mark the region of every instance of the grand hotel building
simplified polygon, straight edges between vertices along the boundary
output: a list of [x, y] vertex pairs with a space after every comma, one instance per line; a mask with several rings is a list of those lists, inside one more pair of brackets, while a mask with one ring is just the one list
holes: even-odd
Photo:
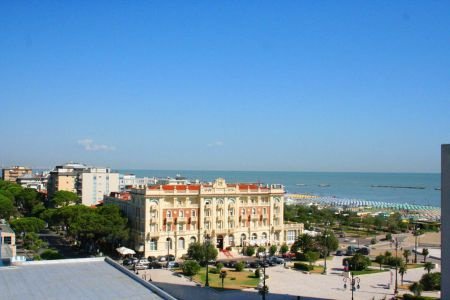
[[105, 204], [117, 204], [127, 216], [131, 225], [132, 235], [135, 248], [144, 252], [145, 257], [150, 256], [162, 256], [168, 253], [179, 257], [186, 253], [190, 243], [198, 241], [202, 242], [208, 240], [220, 249], [232, 247], [232, 251], [239, 251], [243, 246], [293, 243], [298, 235], [303, 232], [303, 224], [298, 223], [284, 224], [283, 215], [283, 202], [284, 189], [282, 185], [267, 185], [240, 183], [236, 184], [226, 183], [224, 179], [220, 178], [209, 184], [165, 185], [144, 186], [130, 190], [131, 196], [117, 193], [105, 198]]

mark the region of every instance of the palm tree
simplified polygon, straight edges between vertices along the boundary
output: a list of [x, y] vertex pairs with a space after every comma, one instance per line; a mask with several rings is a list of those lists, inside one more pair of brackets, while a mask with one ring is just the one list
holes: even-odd
[[429, 252], [428, 248], [423, 248], [422, 250], [422, 254], [424, 258], [424, 262], [426, 262], [426, 258], [429, 254]]
[[406, 265], [402, 263], [399, 268], [398, 271], [401, 276], [401, 283], [403, 286], [403, 279], [404, 275], [407, 271], [407, 269]]
[[406, 263], [407, 265], [409, 261], [409, 256], [411, 255], [411, 251], [407, 249], [406, 248], [403, 252], [403, 256], [404, 256]]
[[420, 296], [422, 291], [423, 291], [423, 287], [420, 283], [416, 282], [414, 282], [409, 288], [410, 291], [414, 293], [415, 296]]
[[429, 274], [431, 270], [435, 268], [435, 265], [434, 264], [430, 262], [426, 262], [424, 265], [424, 270], [426, 270], [428, 274]]

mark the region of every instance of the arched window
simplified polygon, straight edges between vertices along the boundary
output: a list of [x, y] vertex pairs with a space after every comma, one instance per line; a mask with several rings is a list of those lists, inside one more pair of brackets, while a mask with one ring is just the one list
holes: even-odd
[[255, 233], [253, 233], [251, 237], [252, 240], [257, 240], [257, 234]]
[[172, 213], [169, 209], [166, 214], [167, 218], [171, 218], [172, 217]]
[[262, 239], [266, 240], [267, 238], [267, 233], [263, 232], [262, 235]]
[[217, 204], [219, 205], [223, 204], [223, 198], [222, 200], [221, 198], [217, 200]]
[[234, 235], [229, 235], [228, 242], [229, 240], [229, 245], [233, 247], [234, 245]]
[[184, 212], [185, 211], [181, 210], [179, 212], [179, 217], [184, 217]]
[[191, 237], [190, 240], [190, 244], [197, 242], [196, 241], [196, 237]]
[[252, 215], [255, 215], [256, 213], [256, 209], [254, 208], [252, 208]]
[[178, 241], [178, 248], [180, 249], [184, 249], [185, 247], [185, 239], [182, 237], [180, 237]]
[[196, 216], [196, 211], [194, 208], [191, 213], [192, 213], [191, 216], [194, 217]]
[[228, 198], [228, 203], [231, 204], [235, 204], [235, 199], [234, 198], [230, 198], [229, 200]]
[[153, 238], [150, 241], [150, 250], [152, 251], [156, 251], [157, 249], [157, 239]]

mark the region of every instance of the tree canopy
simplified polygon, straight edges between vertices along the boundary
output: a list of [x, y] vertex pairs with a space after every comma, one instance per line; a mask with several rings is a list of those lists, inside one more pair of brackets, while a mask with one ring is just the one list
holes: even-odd
[[46, 225], [44, 221], [38, 218], [32, 217], [26, 217], [17, 219], [11, 221], [10, 224], [15, 231], [18, 232], [22, 232], [26, 233], [33, 232], [37, 233], [44, 229]]
[[52, 207], [60, 207], [67, 206], [71, 204], [76, 204], [80, 203], [80, 201], [79, 197], [75, 193], [67, 191], [57, 191], [52, 197], [50, 202]]

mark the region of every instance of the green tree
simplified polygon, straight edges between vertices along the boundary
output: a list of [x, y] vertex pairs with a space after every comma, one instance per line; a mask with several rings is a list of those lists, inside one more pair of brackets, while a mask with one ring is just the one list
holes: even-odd
[[36, 252], [41, 248], [46, 247], [46, 243], [45, 243], [40, 239], [39, 238], [37, 234], [33, 232], [28, 232], [30, 233], [26, 233], [23, 239], [24, 243], [24, 248], [28, 250], [31, 250]]
[[435, 265], [434, 264], [430, 262], [426, 262], [425, 264], [424, 262], [424, 270], [426, 270], [429, 275], [431, 271], [431, 270], [435, 268]]
[[208, 261], [213, 260], [217, 258], [218, 252], [214, 245], [210, 243], [204, 243], [196, 242], [190, 244], [188, 250], [188, 255], [190, 258], [195, 260], [203, 264], [207, 262]]
[[271, 245], [269, 249], [270, 256], [274, 256], [276, 254], [277, 250], [277, 246], [275, 245]]
[[283, 244], [280, 248], [280, 253], [283, 254], [287, 253], [289, 251], [289, 247], [285, 244]]
[[26, 217], [22, 218], [16, 219], [10, 222], [10, 224], [15, 231], [18, 232], [26, 232], [24, 233], [33, 232], [37, 233], [39, 232], [45, 228], [45, 222], [42, 220], [38, 218], [32, 217]]
[[367, 267], [371, 265], [371, 262], [369, 258], [359, 253], [356, 254], [348, 260], [349, 262], [349, 266], [350, 270], [355, 271], [365, 270]]
[[320, 258], [320, 254], [317, 252], [309, 251], [305, 253], [305, 257], [309, 263], [310, 265], [310, 266]]
[[410, 291], [414, 293], [415, 296], [420, 296], [423, 290], [423, 286], [419, 283], [418, 282], [414, 282], [409, 288]]
[[[293, 245], [294, 247], [294, 245], [304, 253], [305, 253], [308, 251], [313, 251], [315, 248], [316, 247], [315, 242], [316, 242], [314, 238], [311, 235], [307, 234], [301, 234], [294, 243]], [[292, 251], [295, 252], [297, 251]]]
[[261, 252], [265, 253], [266, 252], [266, 248], [263, 246], [259, 246], [257, 250], [258, 253], [262, 253]]
[[187, 276], [192, 276], [197, 274], [200, 270], [200, 266], [198, 262], [193, 260], [188, 260], [183, 263], [182, 268], [183, 274]]
[[315, 239], [320, 248], [322, 249], [325, 256], [328, 256], [331, 251], [336, 251], [339, 247], [339, 242], [334, 233], [330, 231], [327, 231], [317, 236]]
[[429, 252], [428, 248], [423, 248], [422, 251], [421, 255], [422, 254], [424, 258], [424, 262], [426, 263], [426, 259], [429, 254]]
[[387, 233], [385, 238], [386, 240], [391, 241], [392, 239], [392, 234], [391, 233]]
[[424, 274], [421, 279], [420, 283], [425, 291], [440, 290], [441, 290], [441, 273], [439, 272], [432, 272], [434, 273]]
[[385, 262], [385, 256], [383, 255], [378, 255], [377, 257], [376, 255], [375, 262], [379, 264], [380, 269], [381, 271], [382, 266]]
[[25, 215], [31, 215], [31, 213], [34, 207], [40, 203], [42, 203], [40, 199], [39, 193], [35, 190], [30, 188], [23, 188], [17, 196], [15, 196], [15, 202], [18, 209]]
[[224, 264], [222, 263], [217, 263], [216, 268], [219, 273], [220, 273], [222, 269], [224, 266]]
[[405, 249], [403, 252], [403, 256], [405, 259], [406, 264], [408, 264], [409, 260], [409, 256], [411, 255], [411, 251], [409, 249]]
[[75, 193], [67, 191], [57, 191], [52, 197], [50, 202], [52, 207], [60, 207], [67, 206], [72, 204], [76, 204], [80, 203], [80, 199], [79, 198]]
[[404, 275], [407, 271], [407, 268], [405, 264], [401, 264], [398, 270], [398, 271], [401, 277], [401, 283], [403, 286], [403, 281]]
[[15, 212], [15, 208], [12, 201], [7, 197], [2, 194], [0, 194], [0, 218], [8, 220]]

